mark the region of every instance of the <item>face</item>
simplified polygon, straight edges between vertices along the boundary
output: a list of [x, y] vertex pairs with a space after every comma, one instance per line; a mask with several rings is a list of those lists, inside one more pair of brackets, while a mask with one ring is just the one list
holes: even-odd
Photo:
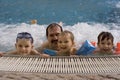
[[49, 44], [52, 49], [57, 49], [58, 48], [57, 45], [58, 40], [58, 36], [61, 32], [61, 31], [60, 27], [51, 27], [53, 28], [49, 28], [48, 31], [48, 38], [47, 36]]
[[58, 47], [60, 51], [65, 52], [69, 52], [72, 47], [73, 47], [74, 43], [71, 39], [70, 36], [71, 35], [63, 35], [65, 36], [61, 35], [60, 35], [58, 39]]
[[98, 42], [98, 47], [99, 47], [101, 52], [105, 52], [108, 53], [112, 51], [113, 47], [113, 45], [112, 40], [108, 39], [109, 40], [105, 39], [102, 41], [101, 40], [99, 44]]
[[17, 43], [15, 44], [17, 52], [17, 53], [25, 55], [30, 54], [31, 50], [32, 50], [33, 46], [30, 40], [28, 39], [18, 39]]

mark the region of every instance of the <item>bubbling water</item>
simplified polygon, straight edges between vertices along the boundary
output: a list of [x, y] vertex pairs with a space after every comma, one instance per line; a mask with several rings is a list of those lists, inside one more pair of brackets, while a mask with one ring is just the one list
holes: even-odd
[[[18, 24], [9, 24], [11, 25], [5, 24], [0, 24], [0, 51], [6, 51], [11, 50], [15, 48], [15, 44], [17, 33], [22, 32], [27, 32], [31, 33], [32, 37], [33, 35], [34, 41], [34, 47], [36, 47], [40, 46], [46, 39], [47, 41], [46, 36], [46, 30], [47, 24], [45, 25], [32, 24], [32, 25], [24, 23], [20, 23]], [[98, 34], [102, 31], [108, 31], [112, 33], [114, 37], [114, 43], [119, 42], [120, 40], [120, 29], [118, 25], [113, 24], [109, 24], [93, 23], [76, 23], [78, 24], [70, 25], [64, 25], [63, 23], [63, 28], [64, 30], [68, 30], [72, 32], [73, 32], [73, 33], [75, 37], [75, 41], [77, 46], [78, 46], [83, 42], [86, 40], [93, 41], [97, 42], [97, 38]]]

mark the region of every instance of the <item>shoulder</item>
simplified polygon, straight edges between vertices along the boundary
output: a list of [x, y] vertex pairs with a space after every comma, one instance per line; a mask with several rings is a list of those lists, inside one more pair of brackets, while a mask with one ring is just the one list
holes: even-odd
[[10, 51], [5, 53], [7, 54], [5, 55], [18, 55], [18, 52], [16, 51]]
[[42, 49], [49, 48], [49, 43], [48, 42], [44, 42], [41, 46], [36, 48], [36, 49], [38, 52], [42, 52], [44, 50]]
[[40, 46], [45, 48], [48, 47], [49, 47], [49, 42], [47, 41], [45, 42]]
[[40, 55], [40, 54], [37, 50], [33, 49], [32, 49], [30, 53], [30, 55]]

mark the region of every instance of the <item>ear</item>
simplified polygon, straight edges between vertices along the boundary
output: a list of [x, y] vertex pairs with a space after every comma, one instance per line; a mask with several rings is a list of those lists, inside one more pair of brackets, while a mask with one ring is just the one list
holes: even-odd
[[97, 47], [99, 47], [99, 43], [97, 43]]
[[33, 50], [34, 45], [33, 47], [33, 43], [31, 47]]
[[75, 42], [73, 42], [73, 46], [75, 46]]
[[113, 47], [114, 49], [115, 45], [113, 42]]

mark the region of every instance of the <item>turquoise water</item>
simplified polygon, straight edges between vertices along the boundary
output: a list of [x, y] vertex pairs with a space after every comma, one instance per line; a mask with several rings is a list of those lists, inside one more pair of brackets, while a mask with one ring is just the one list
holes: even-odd
[[120, 4], [119, 0], [74, 0], [76, 1], [72, 0], [29, 0], [31, 1], [25, 0], [0, 0], [0, 23], [9, 23], [7, 24], [16, 23], [22, 23], [20, 22], [30, 23], [28, 22], [32, 19], [37, 19], [39, 24], [48, 24], [52, 22], [59, 22], [61, 21], [68, 25], [68, 24], [72, 25], [79, 22], [90, 22], [107, 23], [118, 23], [120, 20], [120, 8], [115, 6], [118, 2]]
[[[45, 32], [45, 30], [49, 23], [56, 22], [58, 23], [60, 22], [64, 23], [62, 25], [64, 29], [65, 30], [69, 30], [73, 32], [77, 46], [80, 46], [82, 42], [86, 40], [95, 41], [97, 42], [97, 38], [98, 34], [102, 31], [108, 31], [112, 33], [114, 37], [114, 43], [119, 42], [120, 40], [120, 0], [0, 0], [0, 46], [0, 51], [7, 51], [15, 48], [15, 41], [17, 33], [25, 31], [31, 33], [34, 39], [34, 43], [35, 47], [37, 47], [41, 45], [46, 39]], [[36, 19], [38, 22], [38, 24], [31, 25], [30, 22], [32, 19]]]

